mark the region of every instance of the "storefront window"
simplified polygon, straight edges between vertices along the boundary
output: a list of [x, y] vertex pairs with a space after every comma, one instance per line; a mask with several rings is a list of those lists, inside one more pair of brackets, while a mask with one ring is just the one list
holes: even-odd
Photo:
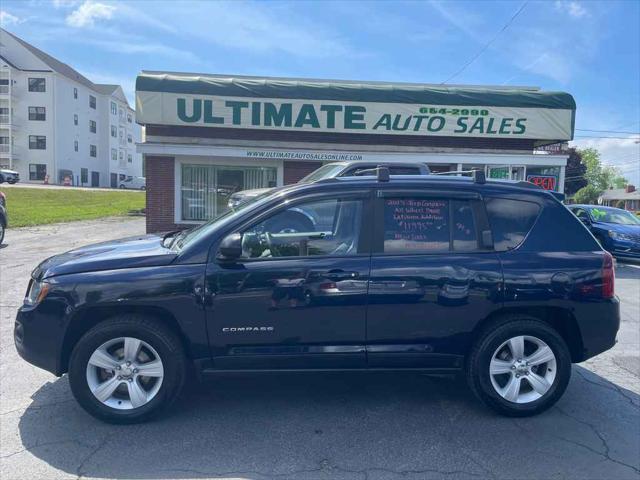
[[559, 191], [559, 182], [561, 167], [557, 166], [542, 166], [536, 167], [528, 166], [526, 172], [526, 180], [535, 184], [547, 190]]
[[181, 172], [182, 177], [181, 188], [181, 202], [182, 220], [189, 221], [204, 221], [214, 218], [228, 210], [228, 203], [230, 195], [239, 191], [253, 189], [275, 187], [277, 180], [277, 169], [273, 167], [238, 167], [211, 165], [197, 165], [183, 164]]

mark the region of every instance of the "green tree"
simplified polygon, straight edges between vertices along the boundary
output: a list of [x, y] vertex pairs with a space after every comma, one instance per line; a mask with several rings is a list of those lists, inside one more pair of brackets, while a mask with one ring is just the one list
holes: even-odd
[[565, 172], [565, 180], [564, 191], [566, 195], [570, 196], [574, 194], [579, 190], [587, 185], [587, 181], [584, 176], [586, 172], [586, 166], [582, 160], [581, 152], [573, 147], [568, 150], [569, 155]]
[[[584, 176], [589, 186], [593, 186], [600, 193], [605, 190], [613, 187], [622, 188], [629, 182], [622, 176], [621, 176], [615, 167], [602, 164], [599, 151], [593, 148], [588, 148], [579, 151], [586, 169]], [[623, 186], [618, 187], [619, 184]]]
[[590, 184], [577, 191], [573, 197], [574, 202], [580, 204], [596, 204], [599, 197], [602, 191], [593, 185]]

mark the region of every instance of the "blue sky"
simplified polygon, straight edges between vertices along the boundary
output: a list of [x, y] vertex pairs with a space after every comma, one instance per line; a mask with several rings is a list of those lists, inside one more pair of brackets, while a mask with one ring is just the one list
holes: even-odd
[[[640, 181], [640, 144], [635, 143], [638, 135], [592, 132], [583, 129], [640, 132], [640, 1], [579, 2], [575, 1], [437, 2], [310, 2], [210, 2], [74, 0], [3, 0], [0, 4], [0, 22], [3, 27], [72, 66], [96, 82], [119, 83], [132, 100], [136, 73], [143, 69], [241, 74], [440, 83], [448, 79], [491, 42], [479, 57], [449, 83], [501, 85], [535, 85], [547, 90], [563, 90], [572, 93], [577, 101], [576, 145], [598, 147], [607, 163], [619, 165], [622, 172], [637, 185]], [[522, 10], [506, 29], [502, 30], [523, 5]]]

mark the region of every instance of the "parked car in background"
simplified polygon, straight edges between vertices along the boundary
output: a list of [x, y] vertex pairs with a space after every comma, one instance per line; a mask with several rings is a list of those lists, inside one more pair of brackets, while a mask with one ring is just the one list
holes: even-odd
[[[499, 413], [512, 416], [535, 415], [552, 406], [566, 390], [572, 366], [613, 347], [620, 322], [619, 302], [614, 293], [614, 262], [577, 219], [552, 194], [526, 182], [486, 181], [479, 173], [476, 178], [435, 176], [389, 176], [389, 169], [380, 168], [377, 176], [345, 177], [275, 188], [192, 230], [134, 237], [88, 246], [47, 259], [34, 269], [14, 326], [15, 345], [22, 358], [59, 376], [68, 373], [70, 389], [82, 407], [97, 418], [114, 423], [132, 423], [146, 420], [171, 405], [178, 396], [191, 369], [201, 378], [241, 372], [344, 370], [408, 370], [439, 374], [464, 372], [470, 386], [479, 399]], [[314, 219], [302, 229], [292, 211]]]
[[640, 218], [627, 210], [611, 207], [575, 204], [568, 207], [589, 229], [604, 248], [618, 258], [640, 259]]
[[122, 189], [146, 190], [146, 178], [144, 177], [131, 176], [127, 176], [124, 180], [120, 181], [119, 188]]
[[16, 171], [11, 170], [7, 169], [0, 169], [0, 184], [6, 181], [6, 182], [10, 184], [14, 184], [18, 182], [20, 178], [18, 172]]
[[[426, 175], [430, 174], [429, 168], [426, 164], [417, 162], [370, 162], [355, 161], [351, 162], [334, 162], [325, 164], [300, 180], [296, 183], [308, 183], [330, 178], [350, 176], [361, 176], [367, 174], [371, 174], [372, 170], [380, 166], [384, 166], [388, 168], [391, 175]], [[270, 190], [270, 188], [263, 188], [259, 189], [244, 190], [231, 195], [228, 203], [229, 208], [234, 208], [248, 199], [254, 198]]]
[[6, 197], [4, 193], [0, 191], [0, 245], [2, 245], [4, 239], [5, 231], [8, 225], [8, 220], [6, 208]]

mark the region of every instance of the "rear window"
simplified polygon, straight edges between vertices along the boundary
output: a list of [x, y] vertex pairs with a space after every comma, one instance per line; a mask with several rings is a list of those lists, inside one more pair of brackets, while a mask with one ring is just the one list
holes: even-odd
[[492, 231], [495, 250], [503, 251], [515, 248], [522, 242], [531, 229], [535, 221], [539, 214], [540, 208], [537, 203], [503, 198], [487, 198], [485, 202], [488, 218]]
[[407, 254], [458, 251], [465, 252], [478, 250], [477, 229], [472, 204], [466, 200], [457, 200], [402, 197], [399, 198], [386, 198], [384, 204], [384, 241], [383, 252], [388, 253], [403, 253]]

